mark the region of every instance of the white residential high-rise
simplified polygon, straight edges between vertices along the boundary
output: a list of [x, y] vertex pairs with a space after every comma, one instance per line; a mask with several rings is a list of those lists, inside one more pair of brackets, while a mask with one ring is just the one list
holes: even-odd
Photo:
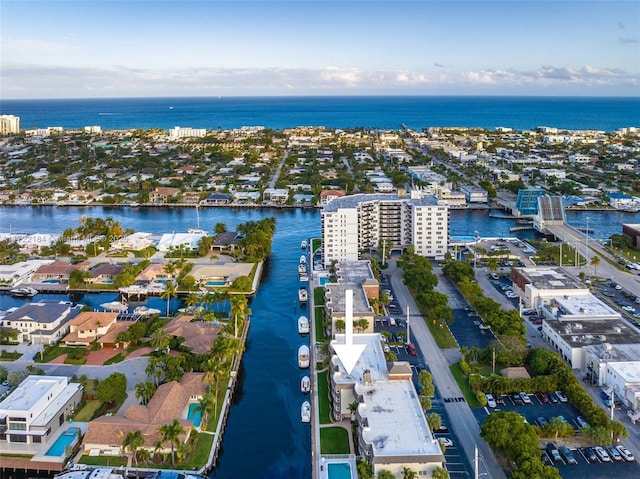
[[169, 136], [172, 138], [200, 137], [206, 136], [206, 129], [197, 129], [189, 127], [183, 127], [177, 126], [169, 131]]
[[352, 261], [360, 259], [360, 253], [372, 249], [378, 250], [381, 240], [390, 245], [390, 249], [401, 250], [412, 244], [417, 254], [428, 257], [443, 258], [447, 250], [448, 240], [449, 210], [447, 205], [441, 204], [432, 196], [414, 199], [399, 197], [394, 194], [367, 194], [365, 195], [353, 195], [335, 199], [324, 206], [321, 216], [324, 259], [324, 265], [328, 266], [334, 261]]
[[0, 115], [0, 135], [17, 134], [20, 132], [20, 118], [16, 116], [12, 115]]

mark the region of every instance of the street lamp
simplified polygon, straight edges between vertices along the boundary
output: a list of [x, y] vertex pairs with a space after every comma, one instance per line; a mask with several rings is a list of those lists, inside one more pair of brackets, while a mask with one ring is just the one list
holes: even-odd
[[585, 267], [589, 266], [588, 265], [588, 253], [589, 233], [589, 224], [590, 218], [588, 215], [586, 218], [586, 228], [585, 232], [586, 236], [586, 240], [585, 259]]

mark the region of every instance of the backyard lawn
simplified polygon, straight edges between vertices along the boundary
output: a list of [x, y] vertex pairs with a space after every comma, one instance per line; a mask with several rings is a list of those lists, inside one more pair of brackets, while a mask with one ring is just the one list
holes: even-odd
[[317, 378], [318, 388], [319, 418], [320, 424], [327, 424], [331, 423], [331, 418], [330, 414], [331, 406], [329, 399], [329, 388], [327, 380], [327, 371], [321, 372], [323, 373], [318, 373]]
[[330, 427], [326, 428], [320, 428], [321, 454], [350, 454], [349, 436], [347, 430], [341, 427]]
[[87, 422], [92, 419], [95, 412], [100, 406], [102, 404], [100, 400], [85, 400], [83, 407], [77, 411], [73, 418], [78, 422]]

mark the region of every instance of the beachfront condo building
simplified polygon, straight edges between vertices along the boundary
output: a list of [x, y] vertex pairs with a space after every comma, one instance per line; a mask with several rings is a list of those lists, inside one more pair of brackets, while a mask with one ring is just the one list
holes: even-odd
[[354, 261], [360, 259], [361, 253], [382, 248], [390, 248], [385, 253], [392, 251], [402, 251], [411, 244], [419, 255], [439, 259], [444, 257], [448, 243], [449, 207], [441, 202], [434, 196], [417, 195], [410, 198], [399, 196], [395, 194], [361, 194], [336, 198], [325, 205], [322, 210], [321, 221], [324, 258], [324, 264], [326, 268], [334, 261]]
[[18, 134], [20, 131], [20, 117], [12, 115], [0, 115], [0, 135]]

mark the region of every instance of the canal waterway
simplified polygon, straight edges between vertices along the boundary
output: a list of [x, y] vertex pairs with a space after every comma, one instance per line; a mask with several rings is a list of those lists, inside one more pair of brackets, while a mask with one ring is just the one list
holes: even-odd
[[[222, 222], [232, 231], [239, 223], [271, 216], [277, 219], [277, 227], [273, 242], [272, 255], [266, 266], [260, 288], [251, 303], [251, 324], [238, 387], [230, 413], [217, 466], [210, 475], [222, 479], [242, 477], [269, 478], [311, 478], [311, 446], [309, 425], [300, 423], [300, 406], [304, 398], [299, 391], [299, 382], [303, 373], [297, 367], [297, 348], [306, 341], [297, 334], [297, 318], [302, 312], [297, 301], [298, 277], [296, 267], [301, 253], [300, 240], [320, 235], [320, 212], [315, 210], [285, 209], [247, 209], [217, 208], [199, 209], [199, 222], [194, 208], [112, 208], [0, 207], [0, 233], [61, 233], [64, 229], [78, 227], [80, 216], [97, 217], [111, 217], [125, 228], [152, 233], [183, 232], [196, 226], [212, 232], [215, 223]], [[450, 235], [466, 236], [499, 237], [514, 236], [508, 230], [515, 225], [515, 220], [489, 217], [489, 211], [451, 211]], [[592, 211], [567, 213], [567, 223], [582, 229], [588, 225], [594, 239], [607, 238], [612, 234], [620, 234], [622, 223], [640, 223], [640, 214]], [[99, 304], [117, 299], [117, 293], [105, 294], [85, 294], [70, 299], [98, 308]], [[0, 310], [24, 304], [26, 300], [0, 295]], [[166, 304], [161, 298], [150, 298], [147, 305], [164, 311]], [[69, 299], [62, 295], [40, 295], [35, 298]], [[521, 237], [534, 237], [532, 230], [516, 234]], [[179, 300], [172, 300], [171, 309], [175, 312], [180, 305]]]

